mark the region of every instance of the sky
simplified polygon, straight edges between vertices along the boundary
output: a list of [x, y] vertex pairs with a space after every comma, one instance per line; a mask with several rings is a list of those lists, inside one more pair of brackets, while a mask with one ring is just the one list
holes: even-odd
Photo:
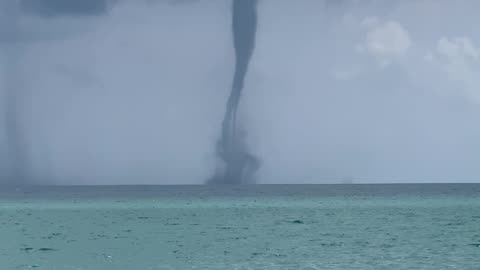
[[[391, 0], [261, 0], [258, 7], [258, 27], [256, 48], [247, 77], [240, 114], [247, 128], [250, 148], [261, 160], [262, 166], [258, 173], [259, 183], [333, 183], [351, 181], [356, 183], [427, 182], [480, 182], [480, 126], [475, 124], [480, 115], [480, 33], [473, 27], [480, 22], [475, 13], [480, 3], [472, 0]], [[36, 184], [202, 184], [212, 174], [215, 166], [215, 144], [219, 136], [225, 101], [229, 92], [233, 75], [234, 59], [231, 31], [231, 2], [222, 0], [120, 1], [104, 15], [81, 16], [70, 13], [58, 16], [23, 13], [16, 27], [18, 44], [14, 61], [6, 56], [9, 33], [6, 13], [0, 13], [0, 72], [0, 91], [5, 92], [6, 79], [15, 76], [19, 91], [22, 130], [26, 137], [32, 182]], [[1, 124], [0, 149], [6, 149], [5, 131]], [[7, 155], [3, 153], [1, 171], [6, 176]]]

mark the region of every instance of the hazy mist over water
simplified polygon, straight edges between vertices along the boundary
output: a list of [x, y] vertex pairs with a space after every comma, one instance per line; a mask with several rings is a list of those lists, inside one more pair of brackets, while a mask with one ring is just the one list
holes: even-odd
[[[258, 174], [259, 183], [316, 183], [337, 182], [352, 179], [356, 182], [478, 182], [480, 174], [480, 127], [477, 123], [480, 113], [480, 75], [480, 33], [474, 27], [478, 22], [475, 12], [480, 5], [475, 1], [426, 0], [422, 1], [342, 0], [259, 0], [256, 50], [252, 58], [240, 110], [247, 126], [250, 148], [263, 162]], [[5, 12], [0, 12], [0, 90], [13, 81], [19, 92], [19, 117], [29, 156], [30, 180], [35, 183], [72, 184], [201, 184], [213, 172], [215, 164], [215, 147], [233, 74], [234, 60], [231, 32], [231, 1], [221, 0], [119, 1], [104, 16], [40, 16], [23, 13], [16, 24], [17, 34], [11, 36]], [[1, 174], [6, 176], [7, 160], [4, 121], [1, 117]], [[17, 40], [16, 57], [8, 61], [6, 46], [12, 36]]]

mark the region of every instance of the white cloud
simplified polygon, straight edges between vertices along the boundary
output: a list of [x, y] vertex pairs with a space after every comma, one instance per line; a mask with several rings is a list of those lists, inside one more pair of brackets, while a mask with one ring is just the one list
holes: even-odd
[[442, 37], [437, 43], [436, 53], [439, 57], [439, 64], [441, 69], [446, 72], [450, 80], [461, 84], [461, 88], [464, 94], [478, 102], [480, 101], [480, 93], [477, 88], [480, 84], [480, 69], [479, 71], [480, 63], [480, 48], [476, 47], [470, 38], [466, 37], [448, 38]]
[[360, 25], [363, 27], [370, 28], [374, 27], [378, 25], [380, 21], [379, 20], [377, 17], [367, 17], [363, 19]]
[[480, 49], [476, 48], [471, 39], [467, 37], [463, 37], [450, 39], [444, 37], [439, 40], [437, 44], [437, 52], [442, 55], [446, 56], [452, 60], [455, 59], [461, 59], [465, 60], [469, 58], [472, 59], [478, 59], [480, 55]]
[[379, 23], [372, 19], [364, 19], [364, 25], [375, 25], [366, 33], [365, 48], [368, 53], [376, 58], [382, 66], [388, 65], [392, 60], [405, 54], [412, 45], [412, 42], [409, 33], [399, 22], [393, 21], [387, 21], [383, 23]]
[[424, 60], [429, 62], [433, 61], [435, 57], [433, 53], [431, 51], [427, 51], [424, 56], [423, 58]]

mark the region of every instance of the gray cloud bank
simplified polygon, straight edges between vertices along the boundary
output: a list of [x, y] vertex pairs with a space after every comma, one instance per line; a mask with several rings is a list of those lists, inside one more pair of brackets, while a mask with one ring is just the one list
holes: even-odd
[[[480, 115], [480, 32], [476, 31], [475, 1], [426, 0], [422, 1], [341, 0], [261, 0], [259, 6], [259, 20], [256, 51], [252, 59], [240, 112], [248, 126], [250, 147], [263, 161], [258, 178], [260, 183], [326, 183], [352, 179], [357, 182], [478, 182], [480, 174], [480, 128], [476, 123]], [[1, 55], [0, 89], [5, 87], [7, 75], [16, 77], [21, 98], [21, 122], [28, 146], [30, 174], [34, 183], [71, 184], [201, 184], [213, 172], [215, 143], [220, 131], [221, 120], [233, 73], [234, 55], [231, 40], [231, 2], [220, 0], [192, 0], [188, 1], [120, 1], [104, 16], [75, 16], [41, 17], [29, 14], [22, 15], [17, 25], [18, 53], [13, 68], [3, 49]], [[2, 132], [2, 150], [7, 148]]]

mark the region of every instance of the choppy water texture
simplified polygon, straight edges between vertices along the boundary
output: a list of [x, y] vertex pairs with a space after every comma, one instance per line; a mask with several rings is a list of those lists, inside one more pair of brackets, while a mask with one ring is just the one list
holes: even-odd
[[18, 190], [1, 190], [0, 195], [0, 269], [93, 269], [97, 270], [122, 269], [136, 270], [151, 269], [376, 269], [480, 269], [480, 185], [282, 185], [227, 187], [203, 186], [34, 188]]

